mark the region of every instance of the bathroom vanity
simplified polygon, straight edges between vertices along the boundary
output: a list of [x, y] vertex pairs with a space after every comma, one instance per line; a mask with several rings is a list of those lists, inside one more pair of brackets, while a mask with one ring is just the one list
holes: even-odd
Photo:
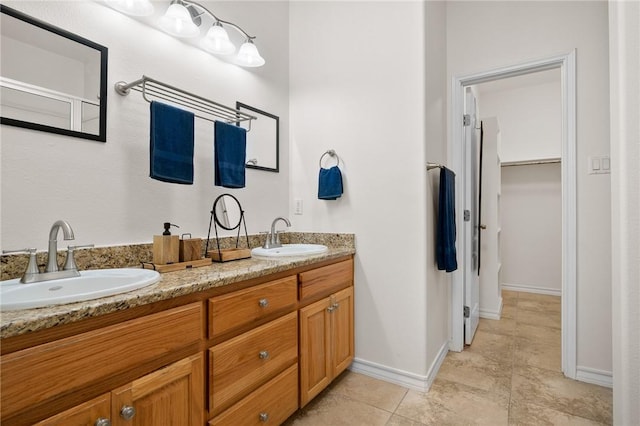
[[0, 367], [1, 383], [2, 423], [16, 425], [36, 424], [41, 425], [222, 425], [279, 424], [314, 397], [351, 363], [354, 354], [353, 331], [353, 249], [332, 249], [323, 254], [301, 258], [263, 259], [253, 258], [227, 264], [164, 274], [161, 282], [144, 289], [94, 301], [47, 308], [3, 313]]

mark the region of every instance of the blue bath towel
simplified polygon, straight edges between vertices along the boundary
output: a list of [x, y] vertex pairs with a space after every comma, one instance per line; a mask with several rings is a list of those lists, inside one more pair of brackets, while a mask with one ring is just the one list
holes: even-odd
[[440, 172], [439, 207], [437, 229], [436, 256], [438, 269], [450, 272], [457, 270], [456, 245], [455, 195], [455, 173], [448, 169], [443, 167]]
[[238, 126], [217, 121], [215, 123], [215, 141], [214, 145], [215, 157], [215, 185], [230, 188], [241, 188], [245, 187], [246, 138], [246, 129]]
[[328, 200], [335, 200], [342, 195], [343, 191], [342, 175], [338, 166], [334, 166], [328, 169], [321, 168], [319, 173], [318, 196], [319, 199]]
[[194, 168], [193, 164], [194, 148], [194, 114], [172, 106], [153, 101], [150, 106], [150, 178], [166, 182], [182, 184], [193, 184]]

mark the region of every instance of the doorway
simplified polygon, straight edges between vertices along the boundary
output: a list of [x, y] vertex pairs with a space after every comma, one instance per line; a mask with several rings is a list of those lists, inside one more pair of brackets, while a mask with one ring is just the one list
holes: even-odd
[[[461, 189], [469, 171], [465, 166], [464, 131], [464, 124], [463, 120], [466, 88], [478, 84], [556, 68], [560, 70], [561, 77], [562, 117], [561, 157], [562, 191], [562, 296], [562, 371], [569, 378], [576, 378], [576, 199], [576, 147], [575, 50], [567, 54], [515, 65], [465, 76], [453, 76], [452, 81], [452, 137], [449, 143], [449, 163], [457, 173], [456, 186]], [[474, 272], [464, 267], [453, 273], [451, 297], [451, 329], [450, 350], [461, 351], [464, 345], [464, 295], [471, 282]], [[471, 248], [467, 242], [463, 220], [457, 221], [458, 248], [459, 256], [471, 256]], [[464, 190], [456, 192], [456, 218], [464, 218]]]

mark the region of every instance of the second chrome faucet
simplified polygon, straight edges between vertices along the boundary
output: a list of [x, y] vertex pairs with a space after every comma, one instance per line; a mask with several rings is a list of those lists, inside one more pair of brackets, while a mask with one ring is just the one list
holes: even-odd
[[262, 247], [265, 249], [275, 248], [282, 247], [282, 245], [280, 241], [279, 232], [274, 229], [278, 221], [283, 221], [289, 228], [291, 225], [290, 221], [284, 217], [278, 217], [273, 220], [271, 225], [270, 232], [267, 234], [264, 245]]

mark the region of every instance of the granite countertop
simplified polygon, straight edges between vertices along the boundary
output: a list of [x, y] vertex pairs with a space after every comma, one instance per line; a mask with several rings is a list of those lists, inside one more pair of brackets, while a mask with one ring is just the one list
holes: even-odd
[[16, 336], [82, 320], [156, 302], [190, 294], [242, 281], [346, 256], [355, 254], [355, 246], [346, 246], [342, 247], [330, 247], [326, 253], [301, 257], [266, 258], [256, 257], [224, 263], [214, 263], [210, 266], [163, 273], [159, 282], [132, 292], [86, 301], [48, 307], [1, 312], [0, 323], [0, 339]]

